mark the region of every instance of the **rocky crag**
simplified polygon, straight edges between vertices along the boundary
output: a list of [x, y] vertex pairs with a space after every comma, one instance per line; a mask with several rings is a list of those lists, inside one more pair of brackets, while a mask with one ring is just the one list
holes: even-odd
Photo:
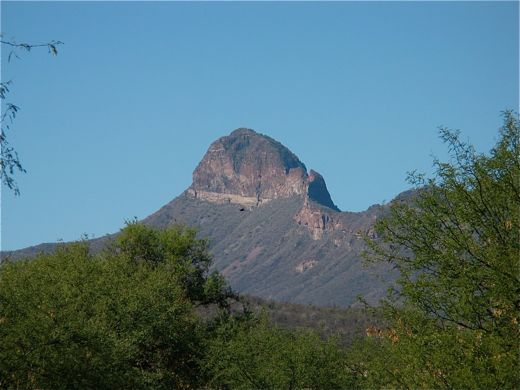
[[223, 137], [212, 143], [207, 152], [193, 173], [193, 183], [188, 190], [189, 194], [198, 199], [216, 203], [235, 203], [247, 206], [258, 206], [274, 199], [305, 195], [315, 201], [336, 211], [340, 211], [333, 203], [322, 176], [311, 170], [309, 175], [304, 164], [291, 151], [281, 144], [268, 136], [261, 135], [250, 129], [241, 128], [232, 132], [229, 136]]
[[[173, 223], [182, 223], [199, 228], [200, 236], [210, 239], [210, 249], [214, 257], [214, 267], [222, 273], [236, 291], [275, 300], [326, 306], [349, 306], [356, 302], [359, 295], [374, 303], [385, 294], [386, 289], [395, 276], [385, 264], [367, 268], [360, 256], [364, 248], [363, 235], [374, 235], [373, 224], [384, 211], [385, 207], [376, 205], [363, 212], [341, 212], [332, 201], [324, 179], [320, 174], [307, 168], [290, 150], [275, 140], [252, 130], [241, 128], [213, 142], [193, 173], [193, 183], [185, 192], [142, 221], [153, 226], [164, 227]], [[53, 245], [22, 250], [18, 255], [36, 253], [39, 249], [50, 250]], [[104, 241], [97, 239], [92, 246], [99, 247]]]

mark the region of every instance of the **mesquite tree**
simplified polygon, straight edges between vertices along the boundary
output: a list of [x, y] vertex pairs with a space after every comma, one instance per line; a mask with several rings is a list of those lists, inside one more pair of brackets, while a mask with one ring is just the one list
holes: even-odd
[[391, 204], [390, 211], [376, 226], [380, 241], [370, 240], [368, 256], [376, 260], [390, 261], [400, 273], [400, 278], [385, 306], [390, 321], [387, 329], [370, 329], [372, 358], [368, 364], [358, 364], [356, 369], [372, 386], [427, 387], [459, 388], [463, 387], [518, 388], [520, 381], [518, 371], [520, 340], [519, 316], [520, 308], [520, 234], [520, 156], [519, 139], [520, 135], [518, 114], [508, 111], [503, 114], [504, 120], [497, 143], [489, 154], [478, 154], [471, 145], [460, 140], [458, 133], [444, 128], [439, 133], [449, 148], [452, 161], [444, 162], [435, 159], [436, 174], [433, 179], [414, 173], [410, 175], [410, 181], [415, 187], [415, 195]]

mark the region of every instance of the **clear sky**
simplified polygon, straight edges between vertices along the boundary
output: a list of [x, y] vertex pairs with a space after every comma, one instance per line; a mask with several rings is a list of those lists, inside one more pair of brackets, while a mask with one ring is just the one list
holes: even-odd
[[57, 57], [35, 50], [7, 63], [7, 49], [2, 47], [2, 81], [13, 80], [9, 100], [22, 108], [8, 136], [28, 173], [16, 176], [22, 195], [17, 197], [2, 189], [2, 250], [15, 249], [43, 242], [78, 239], [83, 234], [98, 236], [117, 231], [126, 219], [146, 217], [189, 187], [192, 172], [212, 141], [239, 127], [249, 127], [285, 143], [307, 166], [323, 174], [334, 201], [343, 210], [358, 211], [391, 198], [407, 188], [406, 171], [431, 171], [432, 154], [443, 157], [446, 152], [436, 133], [439, 125], [458, 128], [481, 151], [488, 151], [496, 139], [501, 110], [518, 107], [518, 2], [334, 2], [330, 3], [216, 2], [178, 3], [96, 2], [1, 2], [1, 32], [19, 42], [38, 43], [55, 39], [65, 42]]

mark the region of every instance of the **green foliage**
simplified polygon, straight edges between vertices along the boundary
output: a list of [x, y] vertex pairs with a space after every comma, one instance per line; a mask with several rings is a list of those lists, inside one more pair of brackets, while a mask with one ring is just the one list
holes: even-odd
[[241, 295], [241, 302], [245, 303], [252, 312], [258, 314], [265, 310], [270, 323], [284, 329], [303, 329], [312, 330], [318, 333], [322, 339], [335, 338], [341, 346], [347, 347], [352, 344], [354, 340], [365, 335], [365, 331], [368, 326], [380, 326], [383, 322], [382, 314], [379, 309], [367, 310], [362, 307], [341, 308], [337, 307], [324, 307], [309, 305], [303, 305], [285, 302], [269, 301], [257, 297]]
[[519, 140], [520, 134], [518, 116], [511, 112], [505, 112], [499, 140], [489, 155], [477, 154], [471, 146], [461, 142], [457, 133], [441, 128], [441, 136], [450, 148], [453, 160], [446, 164], [435, 159], [436, 177], [428, 180], [422, 175], [412, 174], [409, 181], [416, 186], [416, 194], [411, 200], [394, 202], [388, 216], [378, 222], [376, 227], [381, 241], [369, 241], [372, 259], [389, 261], [400, 271], [401, 277], [384, 307], [390, 322], [388, 329], [370, 329], [371, 340], [362, 349], [363, 359], [353, 359], [352, 366], [369, 387], [391, 386], [417, 388], [520, 388], [519, 367], [520, 330], [519, 326], [520, 296], [519, 264], [520, 242], [520, 155]]
[[62, 246], [54, 253], [14, 263], [4, 263], [0, 269], [0, 388], [47, 388], [57, 389], [80, 388], [196, 388], [204, 387], [337, 388], [349, 385], [342, 351], [333, 341], [323, 342], [317, 334], [301, 331], [291, 331], [269, 326], [265, 317], [259, 320], [249, 311], [232, 313], [228, 303], [231, 293], [219, 273], [208, 274], [211, 258], [206, 251], [207, 242], [196, 239], [194, 230], [176, 226], [159, 231], [132, 221], [127, 225], [108, 249], [96, 255], [89, 253], [88, 242], [83, 242]]
[[215, 337], [209, 341], [206, 368], [210, 374], [209, 386], [219, 388], [248, 389], [254, 388], [261, 389], [293, 389], [297, 388], [326, 389], [352, 388], [351, 377], [345, 369], [344, 353], [332, 339], [326, 342], [322, 341], [317, 334], [307, 331], [289, 331], [270, 325], [265, 315], [258, 320], [242, 321], [231, 319], [225, 322], [217, 329]]
[[0, 82], [0, 98], [2, 102], [2, 113], [0, 117], [0, 176], [2, 184], [14, 192], [15, 196], [21, 194], [13, 176], [16, 171], [24, 173], [26, 172], [19, 160], [17, 153], [7, 140], [7, 133], [10, 129], [13, 122], [20, 108], [13, 103], [3, 103], [8, 93], [11, 82], [10, 80], [5, 82]]
[[166, 267], [177, 279], [177, 284], [184, 287], [184, 292], [193, 302], [208, 303], [216, 300], [223, 305], [227, 296], [232, 294], [229, 290], [222, 294], [225, 289], [225, 283], [217, 274], [207, 275], [212, 261], [207, 249], [208, 241], [196, 238], [196, 230], [178, 226], [173, 226], [167, 229], [155, 230], [134, 221], [127, 223], [127, 227], [120, 233], [111, 249], [112, 253], [123, 257], [128, 261], [135, 264], [146, 263], [153, 267], [160, 266]]
[[[205, 298], [205, 270], [209, 264], [209, 257], [205, 249], [205, 243], [196, 239], [192, 231], [178, 227], [159, 231], [137, 224], [130, 224], [121, 234], [112, 249], [99, 255], [91, 255], [85, 242], [62, 247], [52, 255], [41, 255], [34, 259], [4, 264], [0, 269], [0, 388], [162, 388], [199, 386], [199, 362], [203, 352], [201, 347], [204, 331], [194, 312], [195, 299]], [[218, 291], [213, 278], [209, 278], [211, 297], [221, 302], [226, 290]]]

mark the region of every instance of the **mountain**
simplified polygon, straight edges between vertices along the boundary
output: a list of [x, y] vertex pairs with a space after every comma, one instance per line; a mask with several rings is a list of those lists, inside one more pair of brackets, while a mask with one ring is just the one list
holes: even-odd
[[308, 174], [305, 165], [291, 151], [281, 144], [268, 136], [261, 135], [250, 129], [239, 128], [226, 137], [222, 137], [213, 143], [193, 173], [193, 183], [187, 191], [196, 198], [216, 203], [228, 202], [242, 204], [246, 206], [258, 206], [274, 199], [308, 195], [309, 198], [336, 211], [340, 211], [333, 203], [322, 176], [313, 171]]
[[[363, 295], [368, 301], [375, 302], [385, 294], [387, 286], [396, 277], [386, 265], [366, 267], [360, 256], [364, 248], [363, 234], [374, 236], [373, 225], [375, 220], [384, 213], [385, 207], [376, 205], [362, 212], [341, 212], [333, 202], [323, 177], [313, 170], [309, 171], [294, 153], [277, 141], [250, 129], [240, 128], [212, 143], [193, 173], [193, 183], [182, 194], [142, 221], [157, 227], [164, 227], [175, 222], [198, 227], [201, 236], [210, 239], [210, 249], [214, 257], [214, 267], [221, 272], [236, 291], [273, 300], [324, 306], [348, 306], [355, 303], [358, 295]], [[52, 249], [52, 245], [47, 247], [36, 246], [11, 254], [15, 257]], [[98, 239], [92, 242], [94, 248], [100, 248], [106, 239]]]
[[364, 247], [363, 234], [374, 235], [373, 223], [384, 210], [383, 206], [374, 206], [363, 212], [341, 212], [332, 200], [323, 177], [313, 170], [309, 171], [294, 153], [275, 140], [252, 130], [241, 128], [213, 142], [193, 173], [193, 183], [185, 192], [144, 220], [148, 224], [163, 227], [175, 221], [199, 228], [201, 236], [210, 238], [210, 247], [215, 259], [215, 266], [227, 279], [233, 288], [240, 292], [281, 301], [328, 306], [348, 306], [355, 303], [358, 295], [363, 295], [370, 301], [376, 301], [384, 295], [389, 282], [394, 276], [386, 266], [366, 268], [360, 255]]

